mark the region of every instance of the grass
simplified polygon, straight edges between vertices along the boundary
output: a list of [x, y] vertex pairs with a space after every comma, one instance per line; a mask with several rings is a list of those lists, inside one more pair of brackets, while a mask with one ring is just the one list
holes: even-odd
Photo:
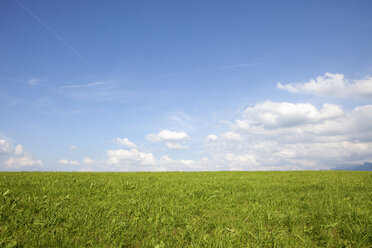
[[40, 172], [0, 173], [0, 247], [253, 247], [372, 247], [372, 172], [320, 171], [298, 172], [197, 172], [141, 173], [66, 173]]

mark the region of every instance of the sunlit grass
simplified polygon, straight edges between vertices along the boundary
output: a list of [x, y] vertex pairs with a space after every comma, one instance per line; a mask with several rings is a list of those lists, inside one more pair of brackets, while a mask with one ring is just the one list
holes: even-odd
[[325, 247], [372, 247], [372, 172], [323, 171], [321, 172], [222, 172], [168, 173], [0, 173], [0, 247], [197, 247]]

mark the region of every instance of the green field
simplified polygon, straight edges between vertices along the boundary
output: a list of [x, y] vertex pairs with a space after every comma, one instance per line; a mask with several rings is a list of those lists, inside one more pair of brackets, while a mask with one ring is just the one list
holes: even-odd
[[346, 247], [372, 247], [372, 172], [320, 171], [296, 172], [177, 172], [155, 173], [66, 173], [40, 172], [0, 173], [0, 247]]

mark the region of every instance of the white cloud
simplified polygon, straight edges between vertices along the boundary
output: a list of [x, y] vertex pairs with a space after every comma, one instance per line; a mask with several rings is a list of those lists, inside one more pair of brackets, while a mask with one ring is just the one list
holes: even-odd
[[226, 132], [221, 135], [222, 138], [229, 140], [238, 141], [242, 139], [242, 138], [240, 134], [233, 131], [228, 131], [230, 132]]
[[32, 155], [28, 153], [25, 153], [21, 156], [12, 156], [7, 159], [4, 163], [8, 168], [13, 169], [18, 169], [20, 168], [25, 169], [25, 167], [35, 166], [39, 166], [43, 165], [42, 161], [40, 160], [34, 160]]
[[151, 153], [142, 151], [135, 149], [126, 150], [120, 149], [115, 150], [110, 150], [106, 151], [108, 158], [103, 160], [100, 164], [100, 170], [127, 171], [180, 171], [180, 170], [184, 171], [193, 170], [197, 166], [193, 160], [186, 160], [182, 159], [178, 160], [173, 159], [168, 156], [164, 156], [158, 159]]
[[177, 112], [170, 115], [170, 117], [171, 119], [176, 121], [180, 123], [181, 124], [186, 124], [192, 120], [190, 116], [185, 113], [181, 112]]
[[74, 89], [89, 88], [99, 86], [105, 85], [109, 85], [111, 83], [107, 82], [95, 82], [91, 83], [83, 84], [67, 85], [63, 86], [59, 89]]
[[364, 98], [371, 99], [372, 97], [372, 77], [368, 77], [364, 79], [358, 80], [351, 80], [345, 79], [344, 74], [339, 74], [325, 73], [325, 76], [320, 76], [307, 82], [301, 83], [296, 83], [284, 84], [278, 83], [277, 86], [280, 89], [286, 90], [292, 93], [300, 93], [321, 96], [344, 97]]
[[73, 160], [62, 159], [57, 161], [59, 164], [70, 165], [77, 165], [81, 164], [77, 161]]
[[339, 106], [325, 103], [320, 111], [316, 107], [309, 103], [300, 103], [296, 104], [287, 102], [274, 102], [268, 101], [259, 103], [252, 107], [247, 108], [243, 113], [243, 119], [237, 120], [238, 124], [242, 129], [245, 126], [260, 126], [267, 129], [272, 129], [286, 127], [290, 127], [307, 124], [314, 124], [329, 119], [336, 118], [344, 113]]
[[235, 125], [231, 127], [230, 131], [224, 133], [221, 137], [231, 132], [240, 134], [241, 140], [226, 139], [219, 139], [213, 142], [213, 145], [207, 143], [205, 147], [205, 153], [209, 159], [209, 166], [222, 169], [267, 170], [319, 169], [329, 169], [339, 164], [348, 164], [361, 163], [372, 159], [372, 110], [372, 105], [360, 106], [351, 111], [343, 111], [339, 105], [325, 104], [319, 109], [309, 103], [298, 104], [283, 102], [271, 102], [267, 101], [255, 105], [246, 109], [236, 121]]
[[136, 93], [122, 90], [114, 83], [110, 82], [91, 82], [93, 83], [79, 84], [69, 85], [65, 85], [59, 88], [60, 93], [65, 96], [79, 101], [111, 101], [116, 99], [125, 98], [136, 96]]
[[218, 136], [214, 134], [209, 134], [206, 139], [206, 143], [211, 143], [218, 140]]
[[0, 139], [0, 153], [3, 153], [7, 154], [12, 152], [12, 148], [10, 144], [5, 140], [4, 139]]
[[152, 165], [156, 164], [156, 161], [152, 153], [150, 153], [142, 152], [136, 149], [126, 150], [122, 149], [119, 149], [115, 150], [110, 150], [106, 151], [108, 158], [106, 161], [107, 164], [112, 165], [128, 166], [133, 165]]
[[69, 148], [71, 150], [77, 150], [77, 147], [74, 145], [70, 145]]
[[[195, 170], [199, 171], [210, 170], [305, 170], [329, 169], [342, 164], [354, 164], [372, 160], [372, 109], [372, 105], [359, 106], [350, 111], [343, 110], [339, 105], [325, 104], [318, 108], [310, 103], [298, 103], [265, 101], [256, 104], [242, 111], [238, 118], [219, 135], [210, 134], [206, 137], [204, 149], [201, 153], [201, 160], [175, 159], [165, 156], [158, 158], [151, 152], [138, 150], [140, 148], [109, 150], [106, 153], [108, 157], [93, 165], [99, 170], [138, 171], [184, 171]], [[190, 137], [184, 132], [174, 132], [167, 130], [163, 130], [158, 133], [146, 135], [148, 140], [176, 146], [181, 144]]]
[[[372, 120], [372, 105], [360, 106], [349, 112], [345, 112], [339, 107], [335, 105], [324, 104], [321, 110], [316, 109], [313, 105], [307, 103], [307, 108], [312, 109], [311, 114], [304, 114], [300, 111], [297, 117], [285, 111], [278, 111], [274, 107], [270, 110], [255, 107], [262, 104], [258, 103], [253, 109], [260, 109], [260, 114], [255, 111], [245, 111], [243, 115], [236, 120], [235, 132], [240, 132], [246, 136], [250, 136], [256, 140], [272, 140], [284, 142], [305, 142], [342, 140], [355, 141], [359, 140], [372, 141], [372, 129], [370, 124]], [[276, 103], [273, 106], [280, 106], [284, 103]], [[302, 104], [295, 105], [300, 108]], [[271, 116], [268, 118], [265, 116]]]
[[[351, 110], [343, 110], [341, 106], [326, 103], [321, 106], [316, 106], [311, 103], [298, 103], [263, 101], [247, 108], [239, 114], [234, 122], [229, 122], [229, 126], [217, 134], [210, 134], [205, 138], [204, 150], [199, 153], [203, 156], [200, 160], [180, 159], [174, 159], [166, 155], [158, 157], [152, 153], [138, 146], [126, 138], [116, 137], [115, 142], [128, 148], [107, 150], [105, 159], [95, 160], [88, 157], [82, 158], [81, 170], [120, 171], [224, 170], [291, 170], [314, 169], [329, 169], [341, 164], [354, 164], [372, 160], [372, 105], [358, 106]], [[349, 81], [341, 74], [326, 74], [308, 82], [282, 85], [278, 83], [278, 88], [294, 93], [303, 93], [324, 96], [370, 98], [372, 94], [372, 78]], [[0, 154], [8, 158], [4, 162], [6, 168], [21, 169], [42, 165], [42, 161], [33, 159], [32, 155], [24, 151], [22, 145], [12, 146], [5, 140], [0, 140]], [[162, 130], [156, 133], [149, 134], [145, 137], [150, 141], [159, 142], [172, 149], [179, 149], [188, 148], [189, 136], [186, 132], [179, 132], [167, 130]], [[99, 95], [106, 90], [111, 94], [110, 84], [98, 82], [84, 85], [73, 85], [62, 87], [61, 90], [67, 94], [84, 96], [84, 94]], [[187, 116], [173, 115], [172, 119], [183, 125], [191, 119]], [[57, 163], [79, 165], [78, 161], [62, 159]], [[73, 150], [77, 147], [69, 146]]]
[[81, 172], [96, 172], [97, 170], [97, 168], [88, 166], [84, 166], [80, 167], [78, 171]]
[[250, 153], [242, 154], [238, 155], [233, 153], [226, 153], [225, 155], [224, 153], [224, 158], [229, 166], [229, 169], [232, 170], [244, 170], [244, 168], [255, 168], [259, 167], [259, 163], [256, 160], [256, 158], [254, 154]]
[[[264, 101], [256, 104], [242, 111], [235, 121], [219, 135], [215, 134], [210, 134], [206, 137], [204, 149], [201, 153], [202, 158], [198, 160], [182, 159], [173, 159], [168, 156], [157, 157], [152, 153], [139, 148], [108, 150], [106, 152], [107, 157], [97, 162], [83, 158], [84, 164], [89, 164], [89, 169], [104, 171], [163, 171], [248, 170], [316, 170], [329, 169], [342, 164], [356, 164], [372, 160], [372, 105], [359, 106], [349, 111], [343, 110], [339, 105], [325, 104], [318, 108], [310, 103], [297, 103]], [[174, 132], [167, 130], [163, 130], [158, 133], [146, 135], [149, 140], [178, 146], [190, 137], [184, 132]], [[123, 139], [125, 144], [130, 140]], [[83, 171], [88, 167], [82, 167]]]
[[14, 154], [16, 155], [20, 155], [24, 154], [23, 147], [22, 145], [17, 145], [14, 150]]
[[168, 148], [173, 149], [188, 149], [189, 147], [189, 146], [174, 142], [165, 142], [165, 144]]
[[89, 157], [84, 157], [83, 159], [83, 163], [86, 164], [93, 164], [96, 162], [94, 160]]
[[250, 67], [262, 65], [264, 65], [264, 63], [260, 63], [256, 62], [257, 63], [245, 63], [235, 64], [224, 66], [217, 68], [216, 68], [217, 70], [230, 69], [235, 68]]
[[197, 164], [192, 160], [183, 160], [185, 159], [177, 160], [173, 159], [168, 156], [163, 156], [158, 160], [159, 170], [162, 171], [186, 171], [193, 170]]
[[24, 169], [31, 168], [36, 169], [43, 165], [42, 161], [40, 160], [34, 160], [32, 154], [29, 153], [24, 151], [22, 145], [18, 145], [14, 147], [10, 145], [7, 141], [2, 139], [1, 141], [0, 139], [0, 153], [6, 154], [7, 158], [4, 162], [3, 160], [3, 165], [5, 165], [5, 169]]
[[66, 159], [63, 159], [56, 161], [60, 164], [68, 164], [69, 161]]
[[29, 85], [32, 86], [36, 86], [43, 82], [46, 82], [47, 80], [47, 79], [31, 78], [27, 81], [28, 86]]
[[[99, 161], [95, 161], [88, 157], [83, 158], [83, 165], [78, 169], [81, 171], [185, 171], [196, 170], [199, 165], [192, 160], [180, 159], [179, 160], [170, 158], [169, 156], [164, 156], [157, 158], [150, 152], [139, 150], [141, 149], [134, 148], [130, 149], [123, 149], [107, 150], [106, 153], [107, 157]], [[65, 164], [68, 161], [64, 161]]]
[[180, 141], [184, 140], [188, 138], [188, 135], [184, 132], [175, 132], [167, 130], [163, 130], [156, 134], [151, 134], [147, 135], [147, 138], [152, 141]]
[[193, 126], [194, 120], [190, 116], [183, 112], [179, 111], [180, 112], [174, 112], [169, 114], [169, 119], [170, 119], [177, 123], [176, 124], [177, 127], [183, 129], [183, 130], [192, 131], [194, 130], [194, 124]]
[[130, 148], [134, 148], [138, 147], [132, 142], [128, 140], [130, 139], [117, 137], [116, 139], [116, 143], [120, 145], [126, 146]]
[[180, 149], [189, 148], [185, 143], [189, 138], [189, 136], [184, 132], [176, 132], [167, 130], [163, 130], [156, 134], [149, 134], [145, 137], [150, 141], [157, 142], [161, 142], [165, 144], [168, 148], [175, 149]]

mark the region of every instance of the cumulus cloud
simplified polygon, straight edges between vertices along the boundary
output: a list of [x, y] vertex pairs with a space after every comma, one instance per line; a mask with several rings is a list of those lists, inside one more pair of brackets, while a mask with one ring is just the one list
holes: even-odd
[[[325, 103], [320, 107], [308, 102], [300, 103], [264, 101], [248, 107], [238, 115], [235, 120], [219, 133], [209, 134], [204, 141], [204, 150], [200, 152], [202, 158], [198, 160], [182, 159], [174, 159], [167, 155], [158, 157], [151, 152], [138, 146], [127, 138], [116, 137], [115, 142], [127, 149], [114, 149], [106, 151], [106, 155], [103, 159], [94, 160], [89, 157], [84, 157], [81, 162], [80, 170], [111, 171], [150, 171], [229, 170], [298, 170], [311, 169], [316, 170], [329, 169], [339, 165], [359, 164], [363, 162], [372, 160], [372, 105], [363, 105], [347, 111], [338, 105]], [[372, 77], [360, 80], [348, 80], [341, 74], [326, 73], [325, 75], [303, 83], [282, 84], [278, 83], [276, 87], [294, 93], [302, 93], [323, 96], [365, 98], [370, 100], [372, 96]], [[33, 159], [32, 155], [24, 151], [22, 145], [13, 146], [6, 140], [0, 138], [0, 155], [8, 158], [3, 163], [7, 169], [24, 169], [42, 165], [42, 161]], [[181, 132], [166, 130], [146, 135], [147, 140], [161, 143], [172, 149], [179, 149], [188, 148], [189, 136], [186, 132]], [[101, 88], [110, 93], [113, 89], [111, 84], [103, 82], [90, 83], [92, 84], [63, 86], [60, 90], [65, 93], [74, 95], [95, 93], [88, 96], [102, 93]], [[57, 162], [63, 164], [79, 165], [79, 161], [62, 159]], [[172, 118], [181, 124], [186, 123], [187, 117], [181, 118], [177, 117]], [[72, 150], [77, 148], [70, 146]]]
[[[174, 159], [168, 156], [157, 157], [152, 153], [137, 147], [138, 148], [122, 149], [118, 149], [106, 150], [106, 157], [99, 160], [94, 160], [88, 157], [83, 158], [81, 167], [76, 170], [82, 171], [184, 171], [201, 170], [199, 164], [189, 159]], [[59, 161], [64, 164], [68, 164], [69, 160], [65, 159]]]
[[[324, 104], [318, 107], [310, 103], [298, 103], [263, 101], [247, 108], [238, 115], [234, 122], [219, 134], [210, 134], [205, 138], [204, 149], [200, 152], [201, 156], [200, 160], [180, 159], [174, 159], [169, 156], [156, 157], [153, 153], [137, 146], [126, 138], [117, 138], [117, 142], [127, 146], [127, 149], [115, 149], [106, 151], [106, 157], [97, 162], [87, 157], [83, 159], [82, 170], [114, 171], [179, 171], [234, 170], [317, 170], [329, 169], [339, 165], [359, 164], [372, 159], [372, 105], [359, 106], [351, 110], [345, 110], [340, 106], [332, 104]], [[157, 133], [147, 135], [148, 140], [163, 143], [170, 147], [184, 144], [190, 137], [184, 132], [175, 132], [167, 130], [163, 130]]]
[[[372, 120], [372, 105], [367, 105], [356, 107], [353, 111], [345, 112], [337, 105], [326, 104], [319, 110], [314, 106], [310, 104], [306, 104], [308, 109], [313, 109], [309, 112], [299, 112], [298, 116], [291, 114], [298, 111], [280, 111], [281, 107], [289, 103], [270, 103], [270, 105], [279, 107], [270, 110], [258, 107], [266, 103], [258, 103], [252, 108], [248, 108], [240, 118], [236, 119], [236, 130], [246, 135], [252, 135], [259, 139], [267, 139], [290, 142], [306, 142], [318, 140], [328, 141], [331, 140], [340, 140], [345, 139], [351, 141], [365, 140], [366, 141], [372, 141], [372, 129], [370, 123]], [[291, 107], [301, 108], [305, 104], [297, 104]], [[255, 112], [260, 109], [259, 113]], [[253, 108], [255, 111], [251, 111]]]
[[24, 153], [23, 148], [23, 146], [21, 145], [17, 145], [14, 150], [14, 154], [17, 155], [22, 155]]
[[193, 170], [196, 168], [197, 164], [192, 160], [187, 160], [181, 159], [179, 160], [173, 159], [168, 156], [162, 156], [158, 161], [158, 166], [156, 170], [161, 171], [186, 171]]
[[173, 149], [188, 149], [189, 147], [189, 146], [178, 143], [172, 142], [165, 142], [165, 144], [168, 148]]
[[18, 169], [23, 168], [21, 169], [26, 169], [26, 167], [35, 166], [39, 166], [43, 165], [42, 161], [40, 160], [34, 160], [32, 155], [28, 153], [25, 153], [21, 156], [12, 156], [7, 159], [4, 163], [9, 169]]
[[222, 138], [229, 140], [238, 141], [242, 139], [242, 138], [240, 134], [233, 131], [228, 131], [230, 132], [226, 132], [221, 135]]
[[0, 153], [2, 153], [6, 154], [11, 153], [12, 149], [11, 145], [5, 140], [4, 139], [0, 139]]
[[339, 106], [331, 104], [324, 104], [322, 109], [318, 110], [316, 107], [309, 103], [298, 103], [298, 104], [286, 102], [278, 102], [264, 101], [266, 102], [259, 103], [252, 107], [247, 108], [244, 112], [241, 120], [237, 120], [238, 124], [242, 129], [245, 126], [260, 126], [267, 129], [272, 129], [284, 127], [290, 127], [307, 124], [314, 124], [330, 119], [337, 118], [343, 114], [343, 110]]
[[[243, 170], [322, 170], [345, 164], [359, 164], [372, 159], [372, 105], [359, 106], [351, 110], [345, 110], [340, 106], [332, 104], [324, 104], [318, 107], [310, 103], [297, 103], [264, 101], [248, 107], [238, 115], [235, 121], [219, 134], [209, 134], [205, 139], [204, 148], [200, 153], [202, 158], [198, 160], [180, 159], [173, 159], [168, 156], [156, 157], [153, 153], [126, 145], [129, 149], [106, 150], [107, 157], [99, 162], [91, 163], [89, 168], [94, 168], [98, 170], [127, 171], [166, 171]], [[182, 144], [190, 137], [184, 132], [174, 132], [167, 130], [163, 130], [158, 133], [146, 135], [148, 140], [174, 145]], [[125, 144], [130, 140], [123, 139]]]
[[218, 136], [214, 134], [209, 134], [206, 138], [206, 143], [211, 143], [218, 140]]
[[86, 164], [93, 164], [96, 162], [94, 160], [89, 157], [84, 157], [83, 159], [83, 163]]
[[179, 160], [170, 158], [169, 156], [164, 156], [157, 158], [150, 152], [143, 151], [136, 149], [131, 149], [127, 150], [123, 149], [117, 149], [115, 150], [107, 150], [106, 152], [107, 158], [102, 160], [100, 163], [96, 163], [99, 169], [98, 170], [125, 171], [186, 171], [195, 170], [198, 165], [192, 160], [187, 160], [181, 159]]
[[[220, 139], [214, 141], [213, 145], [207, 143], [204, 151], [209, 160], [209, 165], [219, 169], [234, 170], [240, 169], [247, 170], [276, 170], [311, 169], [331, 169], [334, 165], [360, 163], [372, 159], [372, 113], [372, 105], [359, 106], [350, 111], [344, 111], [339, 105], [325, 104], [319, 109], [309, 103], [302, 103], [274, 102], [266, 101], [247, 108], [236, 120], [230, 131], [223, 133]], [[221, 138], [232, 132], [240, 135], [240, 140]]]
[[68, 165], [77, 165], [81, 164], [77, 161], [73, 160], [62, 159], [57, 161], [59, 164]]
[[156, 134], [152, 133], [153, 134], [149, 134], [145, 137], [150, 141], [157, 142], [161, 142], [165, 144], [168, 148], [175, 149], [179, 149], [190, 148], [185, 144], [189, 138], [189, 136], [184, 132], [178, 132], [166, 130], [163, 130]]
[[184, 132], [174, 132], [167, 130], [163, 130], [156, 134], [151, 134], [147, 135], [147, 138], [152, 141], [168, 141], [175, 142], [184, 140], [188, 138], [188, 135]]
[[294, 83], [286, 84], [277, 83], [277, 88], [288, 91], [292, 93], [298, 93], [315, 95], [320, 96], [345, 97], [362, 98], [372, 99], [372, 77], [368, 77], [364, 79], [358, 80], [349, 80], [345, 78], [343, 74], [339, 74], [325, 73], [324, 76], [320, 76], [307, 82]]
[[123, 149], [117, 149], [115, 150], [110, 150], [106, 151], [106, 153], [108, 157], [109, 158], [105, 160], [105, 164], [106, 164], [112, 167], [115, 167], [120, 170], [130, 170], [134, 169], [139, 166], [140, 169], [144, 166], [151, 166], [156, 164], [156, 161], [152, 153], [144, 152], [140, 151], [136, 149], [125, 150]]
[[223, 158], [228, 165], [230, 170], [244, 170], [244, 168], [257, 168], [259, 167], [259, 163], [256, 160], [256, 156], [253, 154], [249, 152], [248, 153], [239, 155], [232, 153], [228, 153], [224, 154], [224, 158]]
[[12, 169], [10, 170], [18, 169], [22, 169], [34, 168], [32, 169], [40, 168], [43, 164], [41, 160], [34, 160], [32, 154], [25, 152], [22, 145], [18, 145], [14, 147], [7, 141], [1, 138], [0, 143], [0, 154], [4, 154], [7, 158], [4, 162], [3, 160], [3, 165], [5, 165], [5, 169]]
[[134, 148], [138, 147], [132, 142], [128, 140], [130, 139], [117, 137], [116, 139], [116, 143], [120, 145], [126, 146], [130, 148]]

